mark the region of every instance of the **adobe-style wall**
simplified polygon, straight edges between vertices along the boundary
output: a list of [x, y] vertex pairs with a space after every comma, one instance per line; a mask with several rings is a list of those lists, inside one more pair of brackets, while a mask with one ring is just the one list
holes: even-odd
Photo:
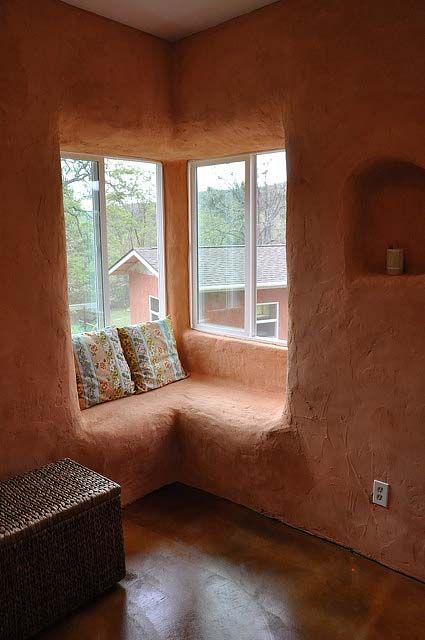
[[169, 88], [170, 46], [160, 40], [52, 0], [6, 0], [0, 3], [0, 244], [0, 279], [2, 283], [0, 330], [1, 397], [0, 402], [0, 479], [64, 455], [78, 457], [75, 435], [81, 421], [76, 399], [73, 366], [71, 356], [66, 288], [66, 267], [60, 172], [60, 142], [69, 150], [103, 151], [161, 157], [171, 135]]
[[[390, 201], [387, 164], [425, 167], [423, 108], [425, 97], [425, 8], [421, 0], [342, 3], [337, 0], [285, 0], [173, 45], [52, 0], [4, 0], [0, 6], [0, 96], [1, 276], [0, 357], [3, 374], [0, 407], [0, 477], [4, 477], [63, 455], [82, 457], [76, 437], [81, 421], [75, 397], [66, 295], [66, 267], [59, 164], [60, 145], [69, 150], [140, 156], [165, 160], [167, 296], [184, 362], [201, 369], [207, 362], [234, 375], [248, 363], [247, 383], [252, 384], [257, 357], [263, 382], [266, 364], [274, 377], [282, 376], [281, 353], [226, 340], [215, 349], [215, 339], [189, 330], [186, 159], [286, 147], [288, 163], [288, 238], [290, 333], [286, 419], [299, 440], [301, 465], [284, 459], [282, 444], [276, 441], [276, 483], [283, 465], [297, 470], [266, 505], [250, 504], [293, 524], [346, 545], [414, 576], [425, 578], [424, 512], [425, 400], [424, 275], [391, 278], [354, 267], [372, 262], [355, 258], [362, 247], [360, 228], [372, 210], [375, 234], [386, 233], [384, 204]], [[402, 228], [396, 212], [409, 223], [404, 197], [407, 179], [410, 203], [421, 201], [411, 191], [418, 172], [408, 169], [391, 194], [391, 228]], [[369, 504], [373, 477], [391, 482], [391, 505], [387, 510]], [[367, 254], [376, 257], [368, 241]], [[407, 235], [413, 243], [418, 231]]]
[[[425, 426], [425, 275], [418, 275], [425, 227], [425, 209], [419, 213], [425, 184], [420, 170], [409, 169], [412, 163], [425, 168], [423, 107], [425, 103], [425, 4], [419, 0], [401, 2], [286, 0], [178, 43], [174, 78], [176, 90], [179, 140], [184, 154], [210, 157], [272, 147], [286, 147], [288, 168], [288, 232], [290, 338], [288, 354], [288, 416], [302, 443], [303, 477], [294, 477], [268, 509], [285, 521], [352, 547], [389, 565], [417, 576], [425, 578]], [[416, 275], [389, 277], [376, 273], [376, 253], [383, 273], [387, 244], [407, 242]], [[392, 490], [389, 510], [370, 504], [373, 478], [389, 481]], [[372, 224], [376, 247], [371, 251], [367, 224]], [[352, 267], [372, 262], [373, 273]]]

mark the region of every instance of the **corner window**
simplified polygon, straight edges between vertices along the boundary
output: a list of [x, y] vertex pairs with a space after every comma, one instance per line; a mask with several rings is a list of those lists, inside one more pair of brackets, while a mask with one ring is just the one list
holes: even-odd
[[[155, 320], [165, 315], [164, 300], [162, 206], [162, 166], [158, 163], [121, 158], [63, 156], [61, 160], [68, 271], [68, 292], [71, 329], [73, 333], [95, 330], [111, 324], [118, 325], [148, 321], [155, 312]], [[152, 307], [151, 299], [156, 301]]]
[[190, 166], [191, 211], [192, 313], [192, 326], [197, 329], [225, 335], [276, 341], [287, 341], [287, 305], [286, 232], [286, 155], [284, 151], [275, 152], [253, 154], [218, 160], [193, 162]]

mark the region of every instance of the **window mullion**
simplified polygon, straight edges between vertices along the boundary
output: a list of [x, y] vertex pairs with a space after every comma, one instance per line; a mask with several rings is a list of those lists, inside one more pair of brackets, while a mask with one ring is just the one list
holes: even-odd
[[164, 219], [164, 197], [163, 176], [162, 165], [157, 163], [156, 176], [156, 198], [157, 196], [156, 207], [157, 237], [157, 245], [159, 269], [159, 284], [158, 288], [159, 298], [159, 313], [160, 317], [164, 317], [167, 313], [166, 294], [166, 288], [165, 275], [166, 271], [165, 258], [165, 242]]
[[197, 326], [199, 322], [198, 303], [198, 252], [197, 223], [198, 214], [197, 207], [197, 199], [196, 195], [197, 191], [196, 176], [197, 171], [196, 169], [197, 165], [193, 163], [189, 163], [188, 168], [188, 196], [189, 218], [189, 249], [190, 271], [190, 317], [191, 327]]
[[251, 284], [252, 278], [252, 253], [251, 246], [252, 242], [251, 207], [251, 166], [249, 155], [245, 160], [245, 306], [244, 331], [247, 336], [251, 336], [252, 315], [251, 311], [252, 305], [252, 288]]
[[101, 290], [102, 294], [101, 305], [103, 309], [103, 318], [105, 327], [110, 325], [110, 296], [108, 266], [107, 241], [106, 199], [105, 176], [105, 167], [104, 158], [98, 160], [99, 174], [99, 235], [100, 263], [100, 272], [98, 276], [101, 282]]
[[249, 290], [248, 303], [249, 322], [248, 329], [250, 337], [255, 337], [256, 333], [256, 256], [257, 220], [256, 193], [256, 154], [251, 154], [249, 158], [249, 269], [248, 273], [249, 277], [248, 286]]

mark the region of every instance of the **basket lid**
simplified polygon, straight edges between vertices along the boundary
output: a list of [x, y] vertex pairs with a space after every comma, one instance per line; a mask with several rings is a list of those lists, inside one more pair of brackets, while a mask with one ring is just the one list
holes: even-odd
[[11, 543], [84, 511], [112, 497], [120, 494], [120, 486], [112, 481], [70, 459], [62, 459], [24, 474], [13, 477], [0, 484], [0, 544]]

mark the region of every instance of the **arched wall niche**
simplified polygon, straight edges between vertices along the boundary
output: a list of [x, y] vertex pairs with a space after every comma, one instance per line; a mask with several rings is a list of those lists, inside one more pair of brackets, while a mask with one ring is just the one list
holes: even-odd
[[346, 273], [349, 280], [370, 276], [386, 275], [386, 249], [390, 246], [403, 248], [405, 252], [405, 274], [410, 275], [425, 274], [425, 249], [424, 245], [425, 205], [425, 168], [409, 160], [394, 158], [381, 158], [361, 166], [347, 181], [344, 196], [344, 206], [346, 218], [346, 233], [344, 242]]

